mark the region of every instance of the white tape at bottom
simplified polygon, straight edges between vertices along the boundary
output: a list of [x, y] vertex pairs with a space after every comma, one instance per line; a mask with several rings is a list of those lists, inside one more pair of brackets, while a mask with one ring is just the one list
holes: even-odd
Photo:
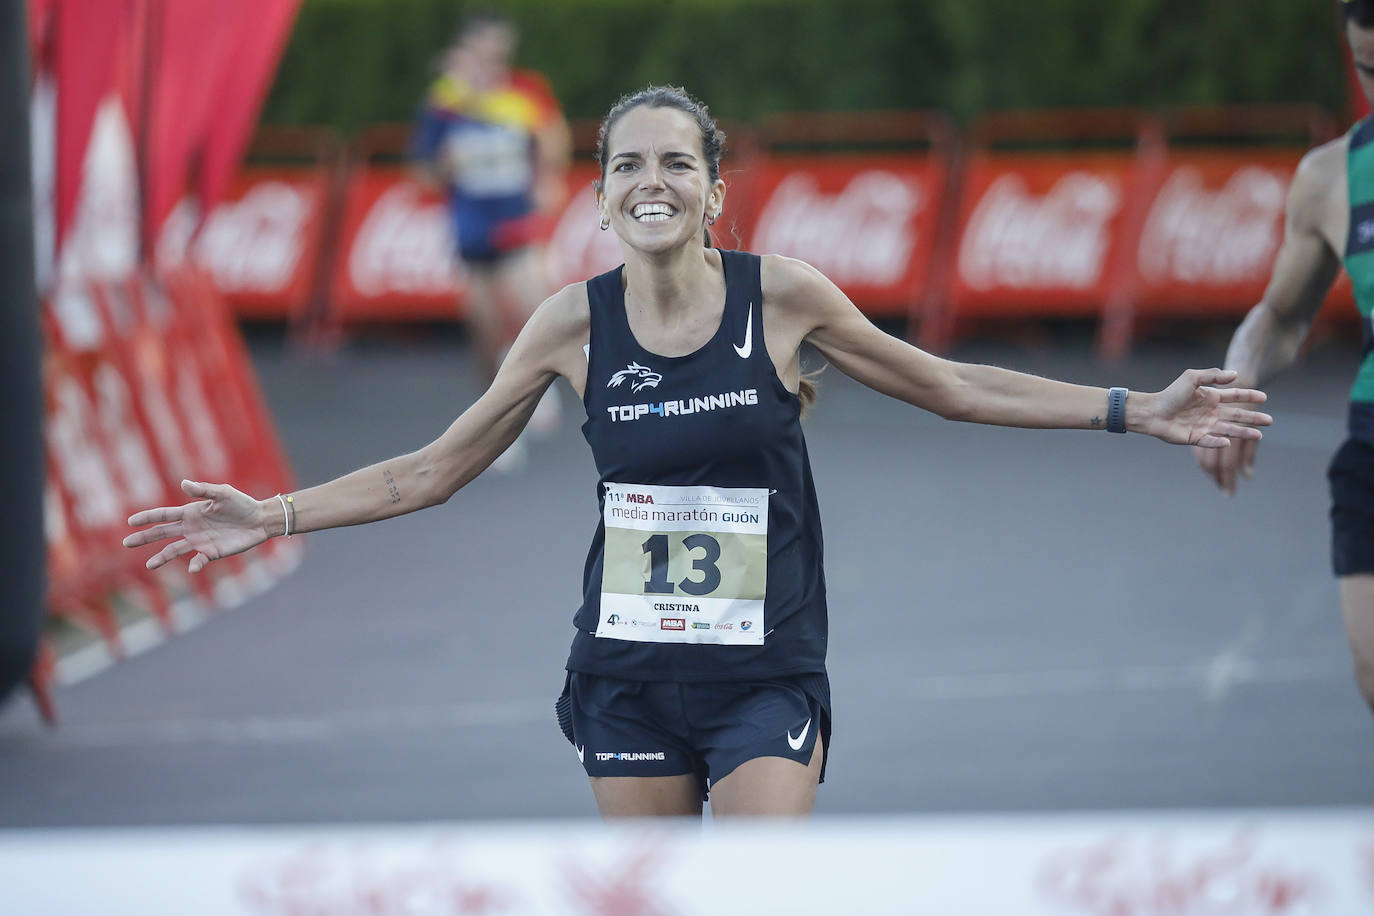
[[1249, 811], [1014, 817], [817, 819], [805, 824], [725, 823], [703, 832], [700, 824], [665, 822], [610, 826], [562, 821], [544, 824], [368, 827], [0, 831], [0, 876], [5, 912], [50, 916], [195, 914], [202, 916], [320, 913], [349, 916], [367, 913], [626, 914], [693, 916], [744, 914], [995, 914], [999, 916], [1278, 916], [1367, 916], [1374, 911], [1374, 815], [1367, 809], [1299, 811]]

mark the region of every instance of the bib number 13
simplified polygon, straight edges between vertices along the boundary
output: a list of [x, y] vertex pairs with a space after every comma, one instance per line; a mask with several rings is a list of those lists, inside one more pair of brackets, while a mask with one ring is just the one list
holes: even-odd
[[[698, 578], [689, 575], [677, 582], [676, 588], [688, 595], [699, 597], [709, 595], [720, 586], [722, 575], [717, 563], [721, 555], [720, 542], [709, 534], [694, 533], [682, 538], [682, 544], [687, 556], [683, 559], [690, 559], [693, 573], [698, 574]], [[652, 534], [643, 542], [642, 549], [650, 558], [650, 575], [644, 586], [644, 594], [674, 595], [674, 585], [669, 576], [670, 547], [669, 534]], [[690, 555], [699, 549], [702, 553], [698, 556]]]

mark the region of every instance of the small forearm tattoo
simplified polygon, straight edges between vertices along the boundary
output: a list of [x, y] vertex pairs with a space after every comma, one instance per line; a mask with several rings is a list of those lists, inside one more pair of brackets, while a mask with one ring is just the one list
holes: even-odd
[[1103, 421], [1100, 417], [1094, 417], [1090, 422], [1093, 427], [1097, 427], [1101, 425]]
[[394, 503], [401, 501], [401, 494], [389, 469], [384, 469], [383, 473], [385, 481], [387, 485], [391, 502]]

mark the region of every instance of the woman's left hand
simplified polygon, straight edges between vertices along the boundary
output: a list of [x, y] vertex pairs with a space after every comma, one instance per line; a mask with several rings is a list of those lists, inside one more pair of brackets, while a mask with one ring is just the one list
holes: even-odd
[[1272, 425], [1272, 417], [1244, 405], [1263, 403], [1267, 398], [1264, 392], [1255, 389], [1215, 387], [1233, 382], [1237, 372], [1212, 368], [1204, 370], [1192, 369], [1184, 371], [1177, 380], [1161, 392], [1139, 399], [1137, 409], [1141, 412], [1133, 418], [1129, 397], [1127, 403], [1127, 425], [1129, 429], [1147, 433], [1170, 443], [1212, 448], [1227, 447], [1230, 439], [1257, 440], [1263, 437], [1259, 427]]

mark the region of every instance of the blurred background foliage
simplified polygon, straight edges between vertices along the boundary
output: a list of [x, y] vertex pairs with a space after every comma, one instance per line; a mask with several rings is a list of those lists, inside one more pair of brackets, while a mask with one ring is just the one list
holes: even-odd
[[941, 108], [964, 120], [985, 109], [1097, 105], [1131, 106], [1307, 101], [1341, 113], [1346, 105], [1335, 0], [985, 0], [512, 0], [474, 4], [449, 0], [305, 0], [263, 116], [268, 123], [331, 125], [348, 134], [370, 123], [410, 120], [441, 52], [469, 8], [509, 14], [523, 30], [518, 62], [546, 73], [571, 118], [599, 118], [620, 93], [654, 82], [685, 85], [723, 118], [741, 120], [781, 111]]

